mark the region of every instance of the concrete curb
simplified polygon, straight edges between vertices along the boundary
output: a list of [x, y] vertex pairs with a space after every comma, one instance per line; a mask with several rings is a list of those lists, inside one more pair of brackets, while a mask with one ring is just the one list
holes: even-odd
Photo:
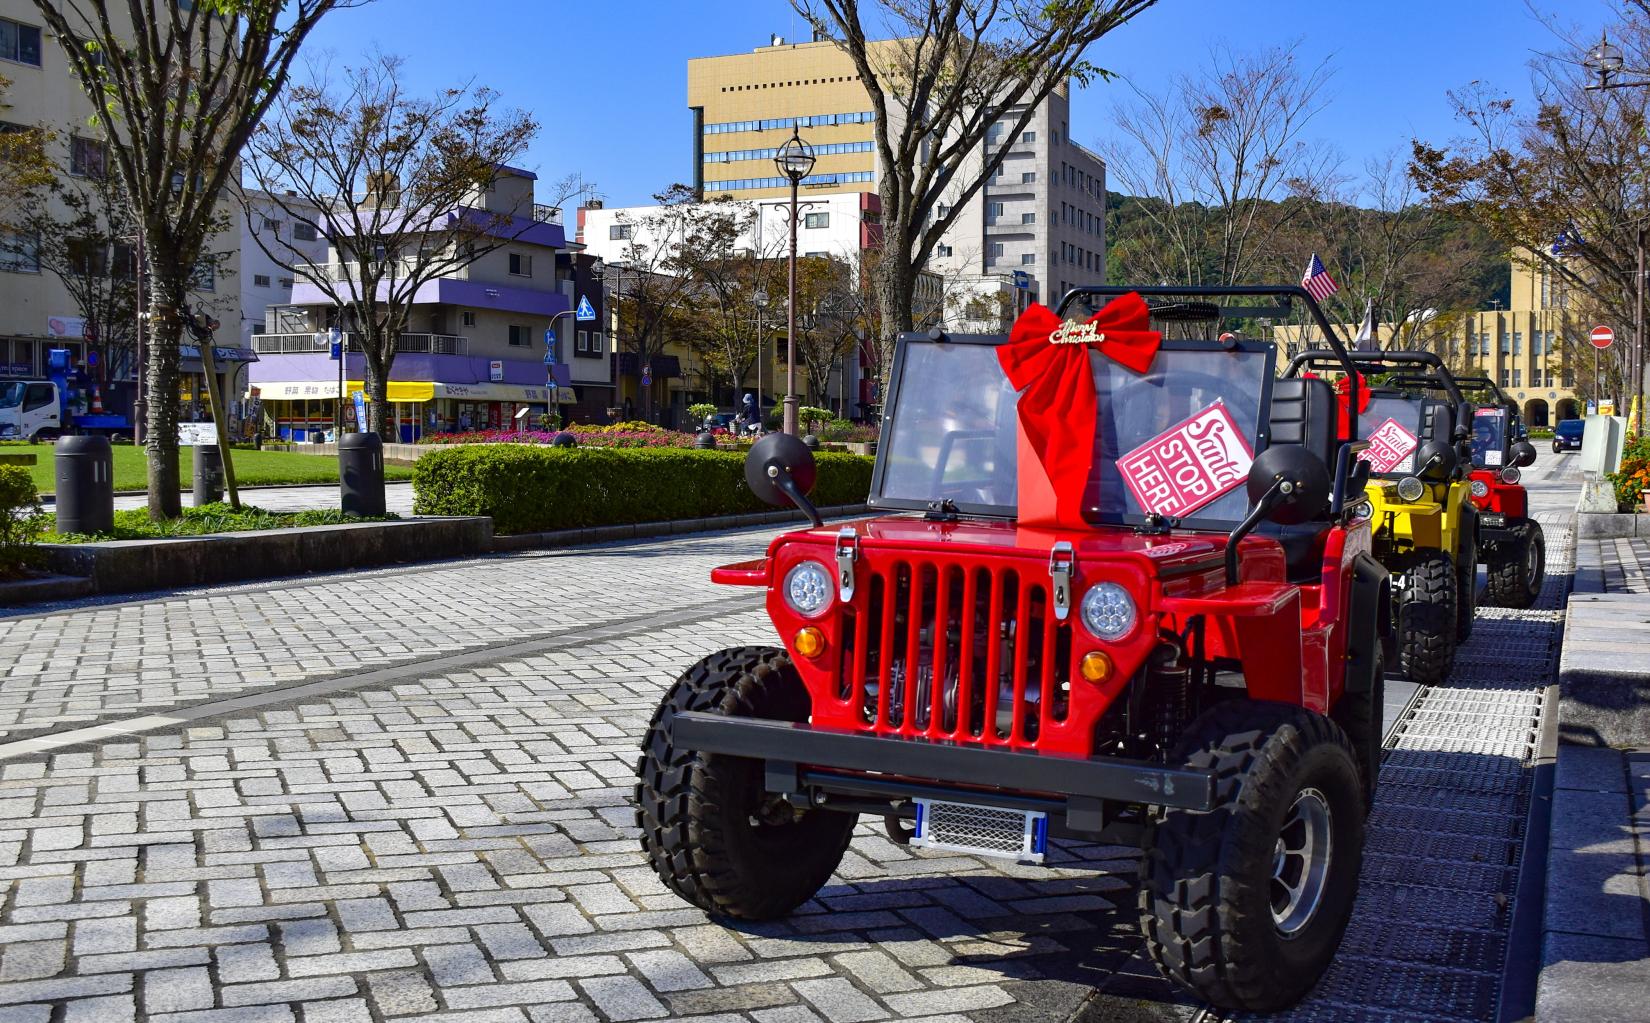
[[95, 594], [95, 588], [91, 579], [78, 576], [54, 574], [35, 578], [0, 583], [0, 607], [10, 607], [41, 603], [73, 600]]
[[[692, 519], [583, 528], [492, 537], [492, 551], [508, 552], [578, 545], [671, 535], [779, 524], [806, 524], [799, 511], [789, 510]], [[828, 519], [868, 515], [867, 506], [863, 504], [820, 508], [821, 517]]]
[[1587, 746], [1650, 747], [1650, 594], [1572, 592], [1567, 605], [1564, 635], [1558, 670], [1560, 690], [1560, 737], [1563, 742]]
[[96, 594], [115, 594], [218, 584], [482, 554], [492, 550], [492, 520], [487, 517], [422, 517], [394, 521], [237, 532], [197, 537], [40, 545], [52, 570], [87, 578]]
[[1636, 537], [1650, 537], [1650, 513], [1625, 513], [1577, 512], [1576, 516], [1575, 535], [1576, 540]]

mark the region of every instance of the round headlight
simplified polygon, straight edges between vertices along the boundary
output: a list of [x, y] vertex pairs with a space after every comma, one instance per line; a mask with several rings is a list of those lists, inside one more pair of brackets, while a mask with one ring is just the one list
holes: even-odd
[[1351, 517], [1353, 521], [1360, 521], [1371, 518], [1373, 513], [1373, 506], [1369, 500], [1365, 499], [1359, 501], [1353, 505], [1350, 511]]
[[1480, 479], [1476, 479], [1471, 482], [1470, 488], [1472, 497], [1477, 498], [1487, 497], [1489, 489], [1487, 483]]
[[796, 565], [787, 573], [784, 584], [784, 596], [787, 604], [797, 613], [810, 617], [818, 615], [829, 606], [832, 594], [832, 578], [827, 568], [818, 561], [806, 560]]
[[1518, 483], [1521, 477], [1521, 471], [1516, 467], [1510, 466], [1503, 469], [1500, 474], [1501, 481], [1508, 484], [1514, 484]]
[[1131, 631], [1137, 618], [1136, 607], [1128, 592], [1120, 585], [1110, 582], [1102, 582], [1090, 588], [1082, 599], [1081, 609], [1083, 621], [1087, 629], [1097, 638], [1109, 641], [1119, 640]]
[[1400, 479], [1397, 485], [1397, 493], [1400, 499], [1406, 502], [1413, 502], [1418, 500], [1425, 494], [1425, 484], [1417, 477], [1410, 476]]

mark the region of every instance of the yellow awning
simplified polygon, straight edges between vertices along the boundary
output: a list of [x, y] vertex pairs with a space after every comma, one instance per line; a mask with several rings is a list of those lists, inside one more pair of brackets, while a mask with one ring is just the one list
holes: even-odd
[[[250, 386], [258, 389], [260, 397], [265, 400], [330, 400], [337, 397], [338, 390], [337, 381], [297, 381], [293, 382], [255, 382]], [[424, 381], [392, 381], [388, 385], [388, 401], [402, 403], [421, 403], [434, 399], [436, 383]], [[345, 381], [346, 399], [357, 390], [365, 391], [365, 384], [361, 381]]]

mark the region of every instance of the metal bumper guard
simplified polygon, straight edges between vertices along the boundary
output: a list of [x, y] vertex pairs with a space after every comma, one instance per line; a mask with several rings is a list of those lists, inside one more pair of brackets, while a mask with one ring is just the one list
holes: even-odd
[[[914, 739], [894, 738], [816, 728], [806, 724], [731, 717], [705, 712], [680, 712], [671, 719], [672, 745], [687, 749], [811, 767], [875, 773], [880, 776], [998, 790], [1008, 794], [1040, 794], [1208, 811], [1214, 807], [1214, 777], [1212, 772], [1164, 767], [1146, 762], [1108, 757], [1083, 759]], [[978, 799], [989, 804], [991, 792], [979, 792]]]

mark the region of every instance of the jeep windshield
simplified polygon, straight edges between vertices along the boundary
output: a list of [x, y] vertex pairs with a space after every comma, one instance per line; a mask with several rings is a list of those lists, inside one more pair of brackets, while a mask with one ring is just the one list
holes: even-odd
[[12, 408], [20, 405], [24, 394], [25, 384], [21, 382], [11, 382], [7, 383], [0, 383], [0, 409]]
[[1508, 414], [1504, 408], [1481, 408], [1475, 410], [1471, 440], [1471, 460], [1475, 467], [1499, 467], [1503, 465], [1508, 421]]
[[[1179, 501], [1186, 527], [1228, 530], [1249, 513], [1244, 483], [1248, 459], [1260, 450], [1261, 410], [1270, 393], [1275, 351], [1271, 344], [1248, 341], [1230, 351], [1213, 341], [1165, 341], [1148, 374], [1137, 374], [1095, 351], [1089, 357], [1098, 410], [1094, 465], [1084, 497], [1085, 518], [1097, 524], [1135, 524], [1145, 521], [1148, 502]], [[902, 342], [887, 405], [871, 502], [874, 507], [925, 510], [937, 502], [949, 502], [963, 514], [1012, 517], [1017, 513], [1017, 396], [996, 360], [997, 336], [955, 337], [944, 343], [918, 337]], [[1211, 434], [1230, 435], [1227, 445], [1212, 452], [1191, 439]]]
[[1370, 463], [1372, 475], [1400, 477], [1413, 472], [1415, 453], [1422, 441], [1424, 416], [1428, 403], [1419, 396], [1385, 394], [1373, 391], [1367, 410], [1359, 415], [1359, 428], [1370, 445], [1357, 456]]

